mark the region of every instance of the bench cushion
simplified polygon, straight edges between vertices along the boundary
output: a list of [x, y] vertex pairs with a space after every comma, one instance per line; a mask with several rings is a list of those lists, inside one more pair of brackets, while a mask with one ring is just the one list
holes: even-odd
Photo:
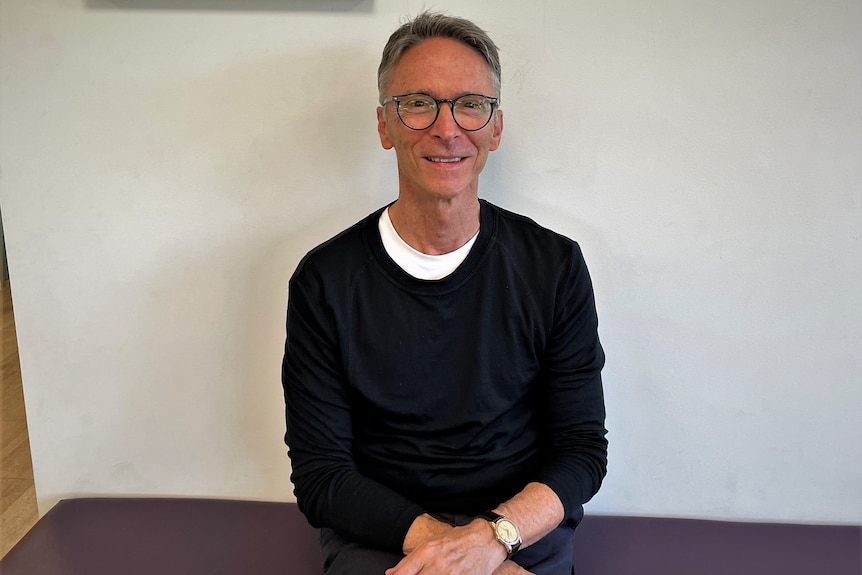
[[7, 555], [0, 563], [0, 575], [195, 575], [247, 574], [264, 575], [322, 575], [317, 531], [311, 528], [294, 504], [200, 499], [107, 499], [66, 499], [55, 505]]
[[578, 575], [641, 575], [655, 573], [672, 575], [862, 575], [862, 526], [810, 525], [730, 522], [671, 518], [616, 517], [587, 515], [575, 533], [575, 562]]
[[[260, 575], [322, 575], [317, 529], [310, 527], [295, 504], [203, 499], [96, 498], [63, 500], [50, 510], [0, 562], [0, 575], [234, 575], [238, 573]], [[793, 525], [587, 515], [575, 535], [575, 560], [577, 575], [641, 575], [660, 572], [664, 575], [860, 575], [862, 571], [862, 526]]]

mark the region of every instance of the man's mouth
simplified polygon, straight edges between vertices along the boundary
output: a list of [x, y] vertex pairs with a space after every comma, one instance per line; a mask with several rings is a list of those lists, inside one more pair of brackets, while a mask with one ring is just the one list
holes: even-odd
[[437, 163], [454, 163], [462, 161], [465, 157], [426, 157], [426, 159], [432, 162]]

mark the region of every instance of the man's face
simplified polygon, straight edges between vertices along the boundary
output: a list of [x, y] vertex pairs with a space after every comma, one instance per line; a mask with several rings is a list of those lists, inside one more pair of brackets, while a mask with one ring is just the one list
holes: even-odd
[[[480, 130], [472, 132], [463, 130], [455, 123], [448, 103], [441, 104], [437, 120], [429, 129], [416, 131], [409, 129], [398, 119], [395, 102], [378, 109], [378, 129], [382, 145], [386, 149], [396, 148], [401, 196], [408, 194], [419, 200], [436, 199], [440, 200], [453, 199], [460, 195], [477, 193], [479, 176], [486, 162], [488, 153], [498, 148], [503, 127], [502, 112], [496, 110], [490, 122]], [[479, 94], [496, 97], [489, 66], [481, 56], [471, 48], [457, 41], [443, 38], [430, 38], [407, 50], [396, 64], [384, 97], [421, 92], [439, 99], [453, 99], [466, 94]]]

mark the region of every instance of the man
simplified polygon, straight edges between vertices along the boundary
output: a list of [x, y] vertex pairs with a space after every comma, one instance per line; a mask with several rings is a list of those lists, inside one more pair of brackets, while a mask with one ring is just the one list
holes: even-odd
[[597, 492], [607, 468], [601, 371], [604, 361], [590, 280], [578, 244], [478, 198], [478, 180], [489, 153], [500, 145], [504, 116], [499, 109], [500, 69], [497, 49], [485, 33], [469, 21], [426, 12], [397, 30], [386, 45], [378, 75], [381, 103], [377, 111], [380, 141], [398, 157], [398, 199], [307, 254], [290, 280], [283, 380], [288, 424], [286, 435], [298, 504], [311, 523], [319, 528], [327, 575], [514, 574], [558, 575], [572, 573], [573, 531], [583, 514], [582, 505]]

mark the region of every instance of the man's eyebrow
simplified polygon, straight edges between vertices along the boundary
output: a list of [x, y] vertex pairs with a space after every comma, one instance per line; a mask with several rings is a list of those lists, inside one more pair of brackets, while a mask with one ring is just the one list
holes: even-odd
[[428, 89], [415, 89], [403, 93], [406, 95], [409, 94], [424, 94], [433, 96], [434, 95], [432, 90]]
[[[446, 98], [441, 98], [430, 89], [419, 89], [406, 92], [400, 95], [419, 94], [424, 94], [433, 97], [437, 99], [444, 99]], [[466, 90], [468, 91], [463, 91], [451, 96], [451, 99], [456, 99], [462, 96], [473, 94], [481, 94], [481, 92], [472, 91]]]

